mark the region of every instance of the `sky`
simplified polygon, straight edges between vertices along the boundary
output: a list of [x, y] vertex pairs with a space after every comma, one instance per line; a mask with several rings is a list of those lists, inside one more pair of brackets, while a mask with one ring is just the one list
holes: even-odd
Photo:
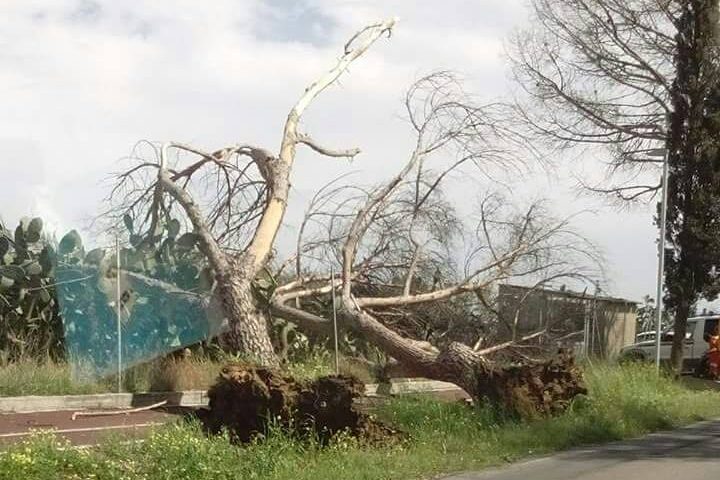
[[[459, 73], [467, 90], [480, 102], [505, 96], [513, 89], [504, 53], [508, 35], [528, 22], [528, 10], [523, 0], [357, 0], [250, 0], [176, 1], [6, 0], [0, 6], [0, 111], [4, 120], [0, 135], [0, 217], [12, 226], [22, 215], [40, 215], [59, 237], [70, 228], [84, 229], [103, 209], [111, 174], [121, 168], [122, 160], [139, 140], [180, 141], [211, 150], [230, 144], [249, 143], [278, 151], [284, 118], [305, 87], [334, 63], [347, 39], [362, 26], [388, 17], [400, 17], [391, 39], [380, 41], [335, 85], [314, 102], [303, 119], [303, 128], [326, 145], [363, 150], [352, 164], [300, 151], [293, 176], [291, 198], [283, 236], [290, 239], [299, 217], [316, 190], [342, 173], [355, 170], [358, 181], [377, 181], [400, 169], [414, 141], [403, 113], [403, 92], [421, 75], [445, 68]], [[512, 185], [513, 197], [521, 201], [546, 196], [559, 217], [590, 209], [573, 221], [577, 229], [597, 244], [605, 254], [608, 278], [605, 293], [637, 300], [655, 291], [657, 229], [652, 225], [653, 204], [620, 209], [600, 199], [577, 194], [573, 177], [577, 169], [571, 163], [559, 165], [550, 176], [539, 169]], [[456, 198], [465, 199], [494, 186], [481, 178], [459, 183]]]

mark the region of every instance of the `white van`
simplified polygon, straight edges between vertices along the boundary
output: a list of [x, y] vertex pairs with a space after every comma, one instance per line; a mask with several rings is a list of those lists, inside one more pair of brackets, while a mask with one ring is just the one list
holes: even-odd
[[[720, 315], [695, 316], [688, 319], [686, 336], [684, 345], [683, 366], [683, 372], [693, 372], [698, 369], [705, 353], [708, 349], [708, 338], [715, 330], [720, 320]], [[654, 361], [656, 353], [655, 334], [649, 336], [650, 332], [642, 332], [648, 334], [645, 339], [640, 338], [638, 342], [623, 348], [620, 353], [619, 360]], [[662, 361], [669, 361], [674, 332], [668, 328], [661, 336], [660, 356]]]

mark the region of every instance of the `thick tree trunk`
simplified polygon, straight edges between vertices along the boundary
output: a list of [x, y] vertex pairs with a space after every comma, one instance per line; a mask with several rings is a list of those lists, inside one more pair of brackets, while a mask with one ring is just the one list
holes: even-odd
[[269, 334], [267, 314], [258, 308], [257, 302], [253, 295], [250, 282], [237, 275], [228, 275], [227, 277], [219, 279], [216, 293], [221, 300], [222, 306], [229, 323], [229, 331], [223, 335], [223, 342], [229, 347], [241, 353], [247, 354], [253, 360], [264, 366], [274, 366], [278, 365], [278, 359], [274, 351]]
[[685, 301], [680, 301], [675, 311], [675, 317], [673, 329], [674, 333], [670, 361], [670, 365], [675, 375], [678, 376], [683, 372], [683, 359], [685, 338], [687, 329], [687, 320], [690, 314], [691, 306], [689, 302]]
[[525, 417], [544, 416], [562, 412], [576, 395], [587, 393], [580, 369], [576, 367], [572, 356], [562, 355], [544, 362], [528, 362], [511, 366], [497, 364], [465, 344], [453, 342], [441, 351], [433, 347], [428, 348], [425, 343], [405, 338], [383, 325], [366, 312], [352, 307], [348, 309], [342, 308], [341, 313], [351, 326], [363, 334], [365, 338], [372, 342], [401, 363], [409, 374], [456, 384], [462, 388], [478, 402], [488, 401], [512, 413]]
[[538, 418], [563, 412], [577, 395], [588, 393], [583, 381], [581, 370], [576, 365], [572, 356], [567, 354], [560, 354], [549, 360], [510, 365], [501, 365], [491, 361], [466, 345], [459, 343], [452, 343], [438, 355], [433, 365], [429, 368], [425, 368], [424, 375], [430, 378], [454, 383], [462, 388], [478, 402], [487, 402], [508, 412], [526, 418]]

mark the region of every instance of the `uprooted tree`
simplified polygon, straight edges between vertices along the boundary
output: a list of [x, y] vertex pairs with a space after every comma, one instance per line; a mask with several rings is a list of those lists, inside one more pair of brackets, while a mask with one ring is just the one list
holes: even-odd
[[[307, 88], [287, 117], [278, 155], [254, 145], [236, 144], [211, 152], [175, 142], [152, 147], [158, 158], [142, 159], [120, 175], [112, 197], [117, 218], [128, 216], [135, 222], [136, 245], [151, 244], [169, 217], [182, 216], [191, 226], [198, 245], [215, 274], [211, 301], [219, 305], [230, 326], [225, 338], [229, 346], [252, 355], [261, 363], [272, 366], [278, 363], [266, 326], [271, 315], [296, 323], [302, 330], [329, 333], [333, 324], [316, 304], [336, 291], [339, 328], [353, 330], [403, 365], [408, 373], [453, 382], [472, 394], [516, 405], [518, 391], [534, 410], [547, 413], [563, 407], [569, 398], [584, 390], [572, 360], [545, 362], [526, 360], [526, 365], [500, 369], [492, 355], [527, 339], [520, 338], [496, 345], [450, 341], [435, 345], [423, 339], [411, 338], [391, 328], [391, 318], [412, 316], [414, 309], [425, 307], [426, 313], [440, 303], [469, 295], [486, 303], [497, 283], [515, 279], [537, 284], [565, 277], [580, 277], [588, 272], [581, 267], [597, 260], [592, 247], [571, 229], [567, 220], [554, 220], [540, 202], [525, 210], [514, 210], [504, 198], [490, 194], [481, 201], [475, 227], [469, 233], [440, 187], [453, 173], [472, 165], [484, 173], [518, 166], [507, 152], [499, 146], [504, 134], [494, 126], [491, 107], [472, 105], [451, 74], [440, 72], [421, 79], [407, 92], [406, 110], [416, 137], [413, 151], [396, 176], [368, 191], [356, 186], [326, 186], [315, 197], [299, 230], [296, 253], [285, 262], [275, 260], [273, 246], [286, 210], [291, 174], [297, 146], [303, 145], [326, 157], [353, 158], [360, 150], [332, 150], [299, 130], [300, 119], [310, 103], [383, 35], [392, 31], [394, 19], [366, 27], [350, 39], [336, 65]], [[261, 275], [291, 279], [273, 289], [269, 298], [259, 299], [254, 281]], [[457, 268], [459, 243], [462, 239], [468, 245], [464, 268]], [[429, 163], [451, 158], [443, 168], [431, 168]]]

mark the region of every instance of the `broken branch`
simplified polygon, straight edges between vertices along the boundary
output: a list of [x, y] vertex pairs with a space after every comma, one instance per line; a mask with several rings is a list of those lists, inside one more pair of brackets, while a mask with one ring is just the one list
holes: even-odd
[[325, 147], [317, 143], [316, 141], [306, 134], [298, 134], [297, 142], [305, 145], [317, 152], [325, 156], [342, 158], [346, 157], [351, 159], [358, 155], [361, 151], [359, 148], [355, 148], [342, 150], [336, 150]]

